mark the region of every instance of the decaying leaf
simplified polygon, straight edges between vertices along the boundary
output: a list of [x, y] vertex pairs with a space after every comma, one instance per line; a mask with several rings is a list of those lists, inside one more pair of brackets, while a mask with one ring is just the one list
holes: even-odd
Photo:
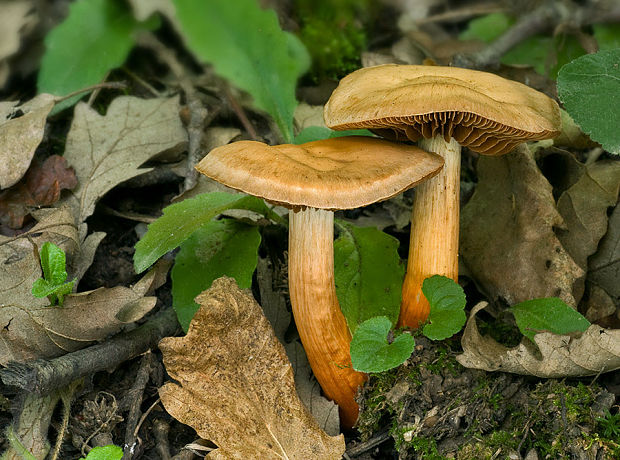
[[456, 358], [462, 366], [490, 371], [500, 371], [526, 375], [532, 375], [543, 378], [553, 378], [587, 376], [620, 369], [620, 330], [610, 330], [593, 324], [580, 336], [576, 338], [543, 332], [534, 336], [535, 345], [525, 338], [517, 347], [507, 348], [487, 336], [481, 336], [478, 330], [475, 317], [476, 313], [486, 307], [487, 302], [481, 302], [472, 309], [462, 337], [463, 353]]
[[[74, 119], [68, 135], [64, 156], [75, 169], [79, 184], [70, 196], [62, 202], [72, 206], [77, 223], [81, 223], [94, 212], [95, 205], [98, 199], [115, 186], [122, 182], [151, 170], [147, 168], [141, 168], [142, 164], [153, 157], [169, 149], [183, 149], [188, 135], [180, 122], [178, 98], [158, 98], [146, 100], [128, 96], [122, 96], [113, 100], [104, 117], [84, 103], [79, 103], [75, 109]], [[80, 226], [81, 240], [85, 237], [86, 230], [85, 226]]]
[[193, 427], [199, 435], [217, 444], [219, 448], [209, 453], [207, 458], [220, 459], [330, 459], [340, 459], [345, 450], [344, 437], [330, 437], [322, 431], [299, 399], [295, 390], [292, 367], [260, 307], [249, 294], [240, 290], [232, 279], [224, 277], [214, 281], [212, 287], [195, 298], [201, 307], [194, 317], [187, 335], [181, 338], [167, 338], [159, 342], [167, 372], [180, 384], [169, 383], [160, 388], [160, 397], [167, 411], [180, 421]]
[[620, 296], [620, 206], [616, 206], [609, 220], [607, 233], [603, 238], [595, 255], [590, 258], [589, 265], [588, 279], [589, 279], [601, 287], [610, 295], [618, 299]]
[[20, 46], [22, 32], [29, 27], [32, 23], [36, 22], [35, 15], [31, 14], [34, 5], [31, 0], [13, 0], [0, 2], [0, 89], [4, 87], [9, 75], [9, 65], [6, 59], [18, 53]]
[[18, 182], [25, 173], [29, 166], [35, 151], [43, 137], [46, 119], [54, 104], [54, 96], [47, 94], [40, 94], [33, 99], [21, 105], [10, 102], [0, 102], [0, 189], [6, 188]]
[[52, 155], [42, 163], [35, 160], [31, 165], [23, 179], [11, 188], [0, 193], [0, 223], [14, 229], [20, 229], [24, 225], [26, 217], [30, 214], [32, 209], [41, 206], [50, 206], [58, 201], [62, 190], [75, 188], [77, 181], [74, 170], [67, 163], [66, 159], [58, 155]]
[[156, 304], [156, 297], [146, 297], [149, 288], [156, 283], [161, 283], [160, 268], [150, 272], [132, 288], [120, 287], [92, 291], [68, 296], [62, 308], [49, 306], [47, 298], [35, 298], [31, 292], [33, 282], [41, 276], [41, 269], [32, 242], [39, 247], [48, 240], [61, 247], [67, 255], [69, 279], [73, 279], [71, 264], [80, 259], [80, 246], [72, 213], [68, 208], [39, 210], [35, 215], [39, 222], [29, 232], [31, 240], [22, 235], [16, 238], [0, 237], [0, 366], [11, 360], [23, 360], [33, 358], [48, 358], [60, 355], [67, 351], [78, 349], [117, 331], [123, 324], [137, 320]]
[[[616, 204], [620, 187], [620, 162], [611, 160], [596, 162], [584, 168], [583, 173], [579, 180], [563, 193], [558, 200], [557, 207], [564, 221], [566, 228], [557, 230], [558, 239], [574, 260], [583, 270], [587, 270], [587, 258], [596, 251], [600, 240], [607, 232], [608, 222], [607, 209]], [[578, 301], [583, 291], [583, 282], [579, 282], [576, 292]]]
[[554, 234], [553, 227], [563, 227], [563, 221], [556, 209], [550, 185], [538, 169], [526, 146], [522, 145], [509, 154], [501, 157], [481, 157], [478, 162], [478, 173], [479, 181], [474, 194], [463, 210], [461, 225], [460, 253], [465, 264], [474, 277], [492, 298], [503, 297], [510, 305], [534, 298], [559, 297], [571, 306], [576, 306], [573, 290], [574, 281], [584, 275], [583, 271], [572, 259]]

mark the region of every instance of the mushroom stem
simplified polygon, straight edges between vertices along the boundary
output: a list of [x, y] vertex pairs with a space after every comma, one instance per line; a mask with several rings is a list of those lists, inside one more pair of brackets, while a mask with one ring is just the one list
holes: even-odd
[[341, 311], [336, 295], [334, 276], [333, 235], [333, 212], [319, 209], [307, 208], [300, 211], [289, 213], [289, 251], [288, 260], [290, 300], [297, 328], [311, 367], [326, 396], [339, 405], [341, 426], [351, 428], [358, 417], [359, 409], [355, 399], [356, 389], [366, 381], [367, 376], [352, 369], [349, 348], [351, 337], [345, 318]]
[[421, 289], [424, 279], [436, 274], [448, 277], [456, 281], [458, 277], [459, 206], [460, 176], [460, 145], [455, 139], [445, 140], [441, 134], [432, 138], [419, 140], [419, 146], [424, 150], [435, 153], [443, 157], [445, 161], [444, 167], [436, 176], [416, 187], [411, 222], [410, 243], [407, 270], [403, 286], [403, 296], [399, 321], [399, 325], [414, 328], [425, 322], [430, 311], [430, 306]]

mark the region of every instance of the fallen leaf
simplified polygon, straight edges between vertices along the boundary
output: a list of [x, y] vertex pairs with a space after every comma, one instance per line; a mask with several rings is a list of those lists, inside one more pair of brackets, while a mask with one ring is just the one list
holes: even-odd
[[556, 208], [550, 185], [538, 169], [524, 144], [509, 154], [498, 158], [480, 157], [477, 168], [479, 181], [472, 197], [462, 211], [460, 243], [460, 255], [473, 276], [491, 298], [504, 298], [510, 305], [534, 298], [559, 297], [572, 307], [576, 306], [573, 290], [574, 282], [585, 273], [572, 259], [555, 235], [553, 229], [564, 225], [561, 217]]
[[463, 353], [455, 358], [465, 367], [494, 371], [508, 372], [525, 375], [531, 375], [543, 378], [554, 378], [588, 376], [620, 369], [620, 330], [609, 330], [593, 324], [578, 338], [545, 332], [534, 335], [535, 346], [529, 339], [523, 339], [519, 345], [513, 348], [507, 348], [487, 336], [481, 336], [478, 330], [475, 317], [476, 313], [487, 306], [487, 302], [481, 302], [472, 309], [462, 337]]
[[[556, 233], [562, 245], [567, 251], [575, 262], [584, 270], [584, 275], [588, 264], [588, 257], [596, 252], [600, 239], [607, 233], [608, 220], [607, 209], [617, 203], [620, 186], [620, 162], [610, 160], [596, 162], [587, 166], [579, 180], [561, 195], [557, 203], [557, 207], [565, 223], [565, 229], [557, 229]], [[575, 294], [577, 302], [581, 298], [584, 288], [584, 277], [576, 284]]]
[[[134, 17], [141, 22], [145, 21], [155, 14], [160, 12], [170, 20], [176, 21], [176, 15], [174, 6], [170, 0], [129, 0], [129, 3], [134, 13]], [[175, 22], [175, 28], [179, 30], [178, 26]]]
[[54, 104], [54, 96], [47, 94], [40, 94], [33, 99], [21, 105], [10, 102], [0, 102], [0, 189], [6, 188], [18, 182], [28, 169], [35, 151], [43, 137], [46, 119]]
[[160, 343], [166, 370], [177, 383], [166, 383], [159, 391], [162, 402], [169, 413], [178, 420], [193, 427], [200, 436], [215, 443], [219, 448], [207, 454], [207, 458], [220, 459], [322, 459], [331, 460], [340, 458], [346, 449], [343, 436], [331, 437], [324, 433], [298, 398], [294, 384], [293, 371], [282, 346], [278, 341], [261, 308], [249, 294], [239, 289], [233, 279], [224, 277], [214, 281], [212, 287], [195, 298], [201, 307], [195, 316], [185, 337], [164, 339]]
[[[180, 121], [178, 98], [158, 98], [145, 100], [129, 96], [122, 96], [113, 100], [104, 117], [84, 103], [76, 105], [73, 123], [68, 134], [64, 156], [75, 169], [79, 184], [69, 197], [61, 201], [72, 207], [77, 223], [80, 224], [94, 212], [96, 202], [107, 192], [120, 183], [151, 170], [151, 168], [140, 168], [147, 160], [166, 150], [184, 148], [188, 136]], [[87, 231], [84, 223], [80, 228], [80, 236], [83, 240]]]
[[6, 59], [16, 54], [19, 50], [23, 31], [34, 22], [36, 22], [35, 15], [31, 14], [34, 6], [32, 0], [13, 0], [0, 3], [0, 89], [4, 87], [9, 75], [9, 66]]
[[620, 207], [617, 205], [609, 219], [607, 234], [602, 238], [597, 251], [589, 260], [589, 266], [588, 279], [604, 289], [608, 294], [617, 299], [620, 297]]
[[58, 201], [62, 190], [76, 188], [77, 182], [74, 170], [68, 164], [65, 158], [58, 155], [51, 155], [42, 164], [36, 161], [33, 162], [22, 181], [9, 189], [0, 193], [0, 223], [14, 229], [19, 229], [23, 227], [27, 217], [31, 212], [32, 208], [43, 206], [50, 206]]
[[[48, 240], [61, 247], [67, 255], [68, 268], [74, 266], [81, 253], [77, 232], [72, 213], [68, 208], [39, 210], [35, 215], [39, 222], [25, 234], [15, 238], [0, 237], [0, 366], [11, 360], [24, 360], [34, 358], [50, 358], [87, 345], [119, 330], [122, 325], [140, 318], [155, 305], [156, 297], [144, 297], [153, 285], [162, 281], [158, 271], [166, 268], [160, 267], [150, 272], [132, 288], [118, 287], [93, 291], [67, 296], [63, 307], [49, 307], [48, 298], [36, 298], [31, 294], [32, 285], [42, 274], [38, 259], [31, 242], [24, 235], [30, 235], [32, 241], [39, 247]], [[69, 279], [75, 278], [69, 269]]]

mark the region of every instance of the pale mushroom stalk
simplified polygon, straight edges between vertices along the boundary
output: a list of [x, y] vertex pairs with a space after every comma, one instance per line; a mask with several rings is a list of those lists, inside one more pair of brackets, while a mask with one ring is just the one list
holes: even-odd
[[427, 319], [430, 309], [429, 303], [422, 292], [422, 283], [426, 278], [436, 274], [443, 275], [456, 281], [458, 276], [459, 207], [460, 171], [460, 144], [452, 138], [445, 142], [443, 135], [439, 135], [432, 138], [419, 140], [419, 145], [424, 150], [436, 153], [444, 158], [444, 168], [434, 177], [420, 184], [416, 187], [412, 212], [410, 241], [407, 271], [403, 286], [403, 297], [399, 322], [400, 326], [416, 327]]
[[314, 374], [324, 391], [326, 396], [339, 405], [341, 422], [345, 426], [353, 426], [358, 416], [358, 406], [354, 399], [357, 389], [366, 381], [366, 375], [352, 370], [348, 346], [342, 346], [351, 342], [350, 332], [336, 296], [334, 277], [333, 224], [333, 211], [310, 208], [289, 213], [289, 252], [288, 259], [290, 299], [299, 334]]

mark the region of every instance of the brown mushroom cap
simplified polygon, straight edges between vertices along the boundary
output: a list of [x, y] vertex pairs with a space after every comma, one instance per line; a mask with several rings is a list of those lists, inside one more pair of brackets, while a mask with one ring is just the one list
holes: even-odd
[[336, 130], [368, 128], [389, 139], [414, 141], [441, 135], [447, 140], [452, 137], [462, 145], [482, 154], [495, 155], [505, 154], [521, 142], [554, 137], [560, 131], [560, 114], [558, 105], [549, 97], [527, 86], [490, 73], [452, 67], [403, 65], [389, 64], [361, 69], [343, 78], [325, 107], [324, 116], [327, 126]]
[[275, 146], [253, 141], [240, 141], [216, 148], [200, 161], [196, 168], [201, 173], [232, 188], [289, 207], [308, 207], [331, 210], [356, 208], [389, 198], [438, 173], [443, 165], [443, 160], [440, 156], [428, 153], [418, 148], [369, 137], [351, 136], [321, 140], [298, 145], [287, 144]]

